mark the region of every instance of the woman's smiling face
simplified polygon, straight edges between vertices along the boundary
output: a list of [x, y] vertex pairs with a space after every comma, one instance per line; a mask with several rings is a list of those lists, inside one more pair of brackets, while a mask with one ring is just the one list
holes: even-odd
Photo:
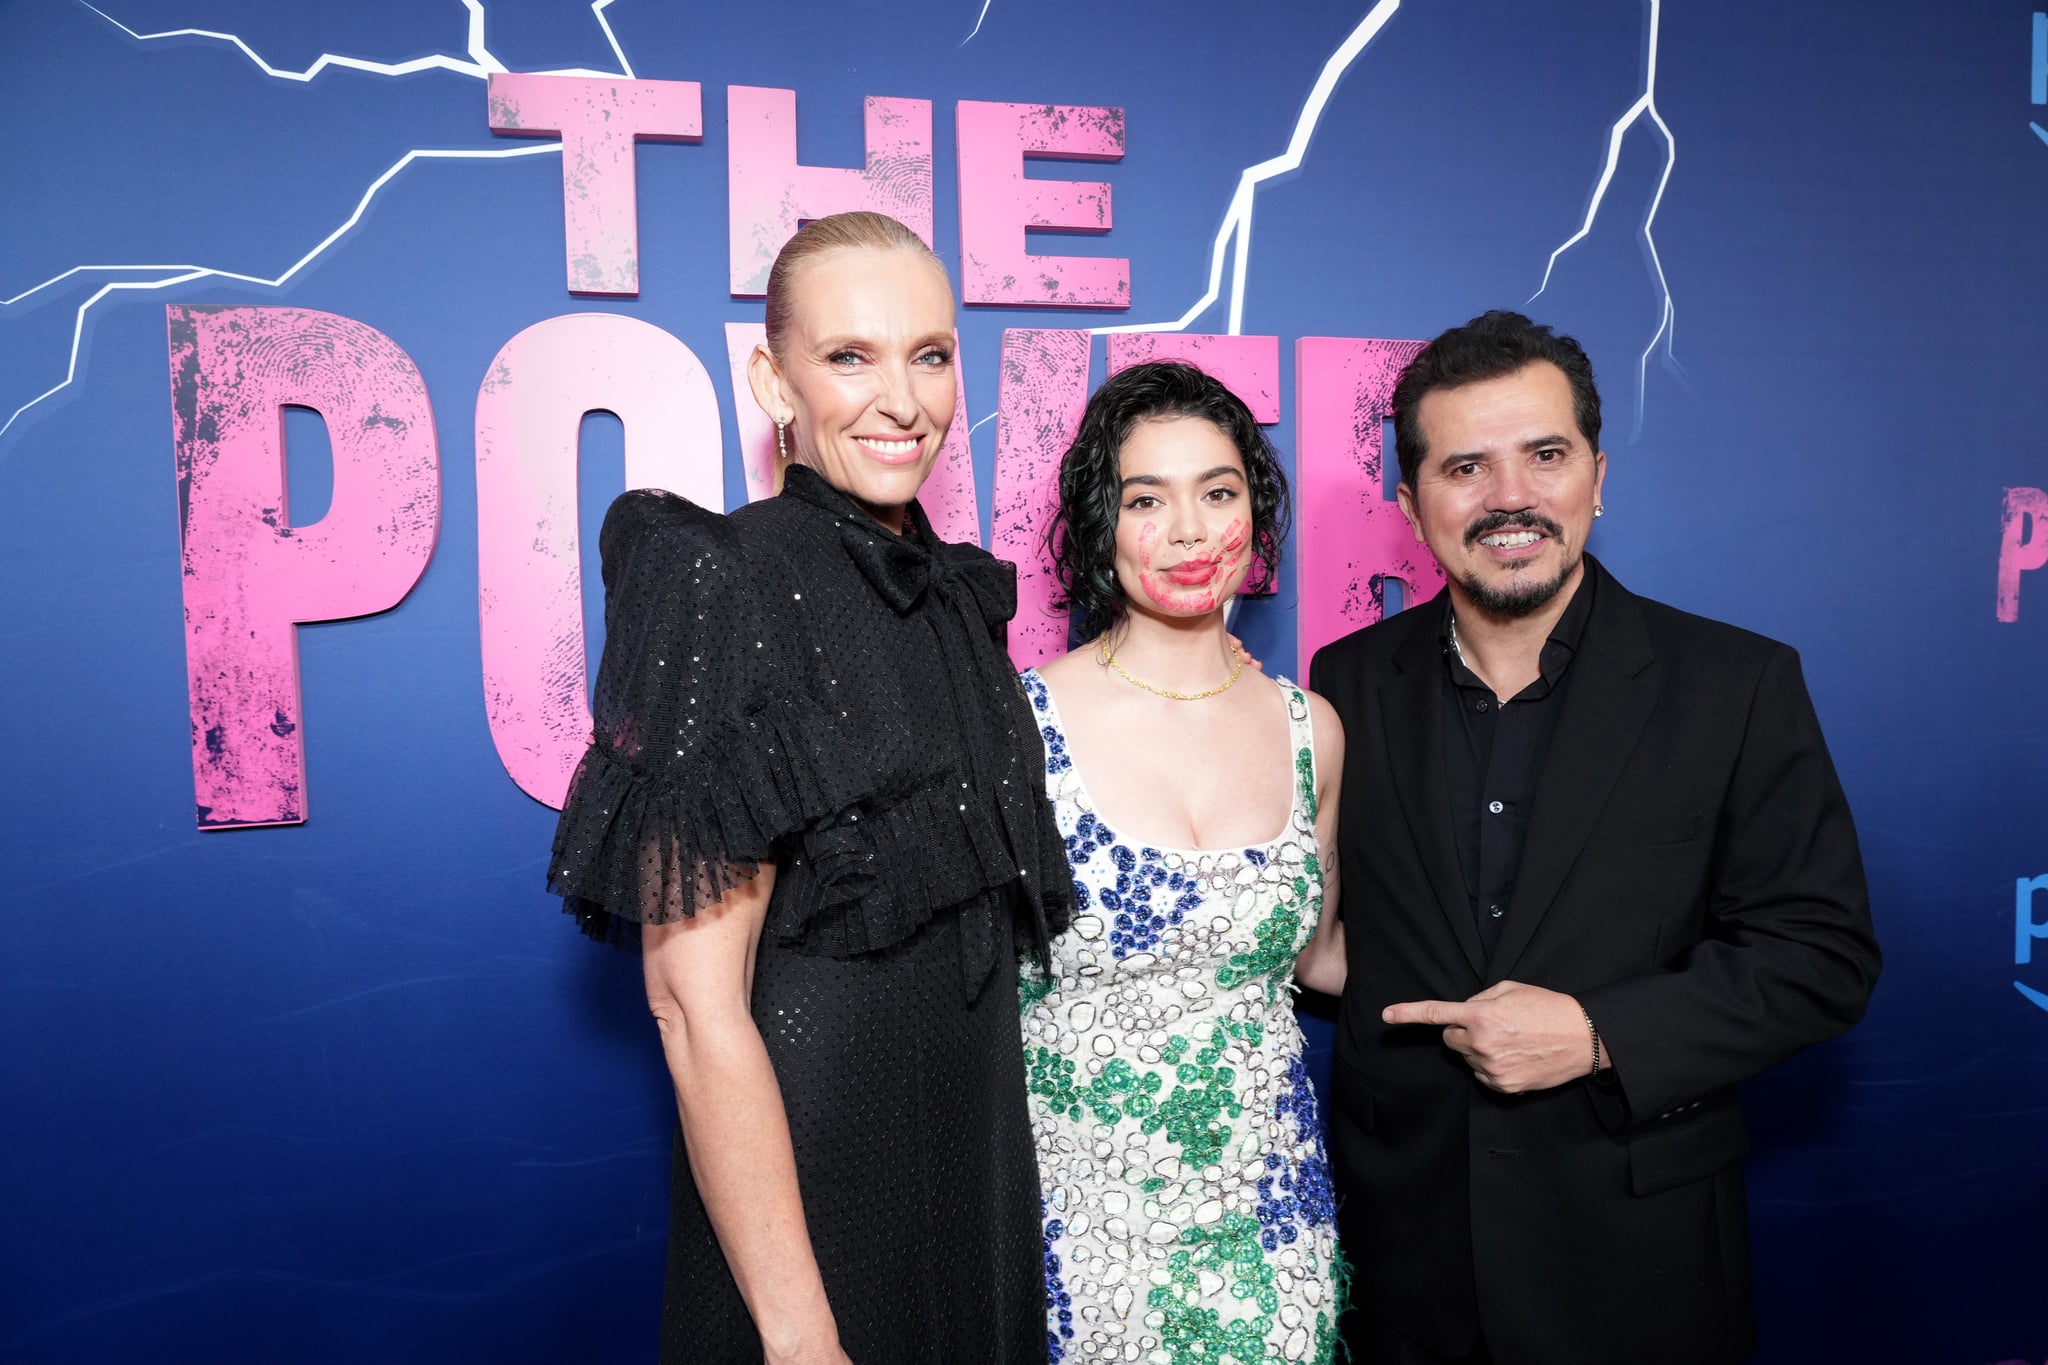
[[1243, 458], [1231, 438], [1215, 424], [1201, 417], [1164, 417], [1139, 421], [1119, 448], [1120, 507], [1115, 546], [1115, 572], [1130, 609], [1158, 615], [1191, 616], [1217, 610], [1239, 590], [1250, 564], [1251, 516]]
[[771, 417], [790, 422], [791, 456], [815, 470], [891, 529], [901, 530], [905, 510], [932, 469], [956, 408], [954, 300], [943, 266], [909, 249], [846, 247], [828, 251], [804, 262], [791, 282], [789, 319], [780, 356], [758, 350], [754, 360], [756, 393]]

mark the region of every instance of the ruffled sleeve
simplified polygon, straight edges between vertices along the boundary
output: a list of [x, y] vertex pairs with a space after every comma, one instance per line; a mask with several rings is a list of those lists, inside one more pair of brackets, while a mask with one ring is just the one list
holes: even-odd
[[858, 766], [819, 707], [790, 687], [755, 572], [725, 518], [667, 493], [643, 490], [619, 497], [607, 514], [600, 539], [606, 597], [606, 638], [593, 705], [594, 737], [570, 784], [555, 840], [547, 881], [588, 936], [636, 946], [641, 925], [687, 917], [752, 877], [782, 841], [805, 829], [829, 824], [859, 801]]

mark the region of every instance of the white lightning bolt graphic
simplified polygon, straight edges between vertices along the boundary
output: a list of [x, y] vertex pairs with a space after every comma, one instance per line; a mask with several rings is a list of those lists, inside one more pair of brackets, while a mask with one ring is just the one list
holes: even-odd
[[470, 62], [439, 54], [394, 63], [382, 63], [324, 52], [305, 71], [290, 71], [273, 66], [236, 34], [193, 28], [184, 28], [151, 33], [139, 33], [85, 0], [78, 2], [135, 40], [146, 41], [180, 37], [198, 37], [228, 43], [237, 48], [269, 77], [308, 83], [329, 66], [363, 71], [390, 76], [402, 76], [428, 70], [443, 70], [474, 77], [485, 77], [489, 72], [505, 70], [483, 47], [483, 12], [479, 0], [463, 0], [470, 13], [469, 38]]
[[[206, 278], [221, 279], [267, 288], [280, 288], [352, 230], [381, 189], [410, 164], [420, 160], [495, 160], [561, 152], [560, 143], [539, 143], [509, 148], [473, 149], [411, 149], [369, 184], [349, 217], [275, 278], [192, 264], [96, 264], [75, 266], [1, 301], [0, 307], [11, 306], [79, 274], [142, 271], [173, 271], [159, 279], [118, 281], [104, 284], [78, 307], [64, 379], [14, 410], [0, 425], [1, 438], [25, 412], [70, 386], [76, 378], [87, 318], [94, 306], [116, 293], [162, 289]], [[332, 66], [395, 77], [436, 69], [480, 80], [507, 69], [485, 46], [486, 13], [481, 0], [462, 0], [468, 14], [466, 60], [439, 54], [389, 64], [324, 52], [302, 72], [274, 67], [237, 35], [193, 28], [141, 34], [84, 0], [77, 2], [138, 42], [179, 37], [200, 37], [232, 44], [268, 77], [305, 83]], [[590, 7], [620, 65], [617, 73], [575, 68], [536, 73], [550, 75], [634, 78], [632, 69], [604, 12], [616, 0], [594, 0]]]
[[[273, 66], [236, 34], [193, 28], [186, 28], [141, 34], [85, 0], [77, 2], [135, 40], [148, 41], [179, 37], [199, 37], [232, 44], [266, 75], [274, 78], [308, 83], [331, 66], [395, 77], [431, 70], [441, 70], [477, 79], [508, 70], [489, 50], [485, 42], [486, 11], [481, 0], [461, 0], [468, 13], [466, 61], [440, 53], [396, 63], [385, 63], [325, 52], [303, 71], [292, 71]], [[591, 9], [620, 64], [620, 72], [602, 72], [579, 67], [536, 73], [549, 75], [633, 78], [633, 72], [603, 12], [616, 0], [594, 0]]]
[[1666, 358], [1675, 366], [1675, 304], [1653, 235], [1654, 221], [1675, 165], [1675, 138], [1656, 106], [1656, 83], [1662, 0], [1648, 0], [1649, 27], [1643, 91], [1609, 130], [1605, 162], [1579, 229], [1551, 253], [1538, 289], [1530, 298], [1530, 303], [1545, 292], [1559, 257], [1590, 234], [1617, 167], [1623, 141], [1627, 131], [1646, 115], [1662, 136], [1666, 147], [1665, 164], [1640, 229], [1663, 299], [1658, 328], [1639, 357], [1634, 434], [1640, 437], [1646, 388], [1647, 361], [1663, 341]]
[[63, 380], [16, 409], [0, 426], [1, 437], [22, 414], [70, 385], [75, 379], [87, 315], [96, 304], [115, 292], [160, 289], [204, 278], [222, 279], [268, 288], [279, 288], [355, 227], [378, 192], [403, 169], [417, 160], [499, 159], [561, 152], [560, 143], [540, 143], [520, 147], [489, 149], [416, 149], [409, 151], [371, 183], [348, 218], [281, 274], [271, 279], [234, 271], [187, 265], [163, 266], [99, 265], [76, 267], [2, 303], [13, 303], [63, 279], [83, 271], [170, 270], [181, 272], [161, 279], [145, 281], [122, 281], [105, 284], [77, 308], [68, 367]]
[[958, 47], [962, 48], [979, 33], [992, 4], [992, 0], [984, 0], [981, 10], [970, 33], [961, 42]]
[[635, 79], [635, 74], [604, 12], [615, 0], [593, 0], [592, 12], [607, 40], [618, 62], [621, 72], [626, 78]]
[[1096, 334], [1183, 331], [1221, 296], [1226, 251], [1232, 254], [1228, 332], [1240, 334], [1255, 196], [1259, 183], [1300, 168], [1317, 125], [1339, 80], [1400, 7], [1400, 0], [1379, 0], [1326, 62], [1302, 106], [1286, 149], [1282, 154], [1242, 170], [1237, 187], [1213, 244], [1208, 289], [1180, 318], [1172, 321], [1109, 326], [1092, 329]]

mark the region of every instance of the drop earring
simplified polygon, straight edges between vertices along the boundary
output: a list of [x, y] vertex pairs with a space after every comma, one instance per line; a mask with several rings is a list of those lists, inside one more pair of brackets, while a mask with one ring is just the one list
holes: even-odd
[[778, 455], [779, 459], [786, 462], [789, 458], [787, 443], [787, 422], [779, 421], [775, 424]]

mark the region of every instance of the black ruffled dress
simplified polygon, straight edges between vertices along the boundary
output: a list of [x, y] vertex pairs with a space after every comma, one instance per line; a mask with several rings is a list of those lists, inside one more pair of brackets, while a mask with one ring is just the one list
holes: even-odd
[[[687, 916], [768, 861], [777, 873], [755, 969], [751, 1007], [778, 1077], [790, 1125], [808, 1229], [845, 1350], [858, 1365], [1045, 1361], [1042, 1222], [1018, 1025], [1017, 953], [1063, 927], [1070, 900], [1063, 845], [1044, 797], [1042, 750], [1030, 707], [1000, 641], [1015, 606], [1014, 569], [975, 547], [940, 543], [914, 503], [905, 536], [888, 533], [812, 470], [792, 465], [782, 494], [720, 517], [664, 492], [628, 492], [611, 507], [602, 532], [607, 634], [595, 701], [596, 737], [570, 786], [548, 880], [591, 936], [636, 943], [640, 924]], [[760, 1361], [760, 1342], [695, 1191], [679, 1134], [675, 1145], [662, 1361]]]

